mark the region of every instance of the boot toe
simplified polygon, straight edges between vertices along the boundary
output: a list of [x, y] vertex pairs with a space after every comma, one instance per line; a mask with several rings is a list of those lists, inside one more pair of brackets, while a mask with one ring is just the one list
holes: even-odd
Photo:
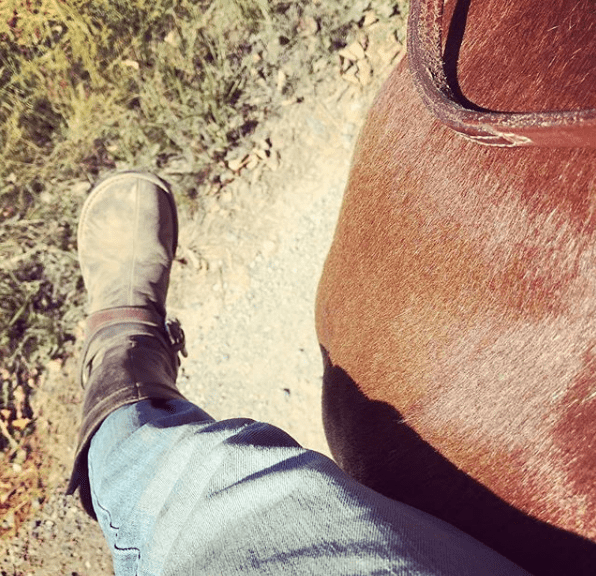
[[89, 297], [88, 314], [113, 307], [131, 306], [153, 307], [161, 314], [165, 314], [165, 303], [171, 266], [177, 244], [177, 215], [173, 196], [168, 185], [152, 174], [133, 172], [126, 172], [111, 176], [96, 185], [85, 202], [80, 219], [78, 233], [78, 248], [80, 265]]

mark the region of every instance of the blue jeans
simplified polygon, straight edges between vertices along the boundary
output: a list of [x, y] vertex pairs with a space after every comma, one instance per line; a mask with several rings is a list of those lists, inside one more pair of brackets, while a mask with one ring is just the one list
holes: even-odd
[[147, 400], [121, 408], [109, 416], [92, 439], [89, 455], [89, 471], [94, 509], [112, 552], [116, 576], [149, 575], [240, 575], [253, 574], [340, 575], [378, 574], [479, 576], [498, 574], [519, 575], [527, 573], [459, 530], [418, 510], [386, 498], [355, 482], [324, 455], [302, 448], [281, 429], [246, 419], [216, 421], [190, 402], [177, 400], [159, 403]]

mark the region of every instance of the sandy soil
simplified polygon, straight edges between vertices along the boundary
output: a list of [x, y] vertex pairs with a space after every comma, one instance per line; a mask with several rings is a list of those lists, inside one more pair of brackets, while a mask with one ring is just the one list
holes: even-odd
[[[368, 45], [366, 57], [372, 73], [360, 78], [332, 77], [299, 103], [288, 104], [281, 117], [269, 120], [262, 128], [268, 139], [267, 152], [237, 171], [237, 176], [219, 198], [206, 198], [201, 211], [193, 216], [181, 212], [180, 244], [172, 275], [169, 310], [183, 322], [190, 357], [183, 362], [179, 383], [181, 391], [217, 419], [240, 416], [267, 421], [282, 427], [308, 448], [328, 453], [321, 422], [320, 397], [322, 366], [314, 328], [314, 301], [318, 279], [331, 239], [347, 176], [353, 143], [371, 99], [398, 56], [399, 47], [388, 33], [379, 32], [380, 43]], [[112, 574], [111, 559], [98, 526], [86, 517], [76, 500], [63, 495], [73, 454], [81, 395], [76, 382], [76, 362], [51, 364], [37, 399], [36, 412], [47, 443], [50, 496], [1, 556], [0, 575], [49, 575], [58, 574], [103, 576]], [[172, 162], [161, 175], [175, 180], [184, 167]]]

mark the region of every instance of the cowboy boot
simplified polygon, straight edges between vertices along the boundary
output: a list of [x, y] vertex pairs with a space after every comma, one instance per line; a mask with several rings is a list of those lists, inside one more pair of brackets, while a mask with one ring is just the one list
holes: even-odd
[[77, 487], [85, 510], [95, 518], [91, 500], [87, 464], [87, 457], [91, 438], [106, 418], [119, 407], [146, 399], [158, 400], [183, 399], [175, 385], [179, 361], [178, 352], [185, 352], [183, 334], [177, 322], [166, 322], [165, 304], [171, 266], [177, 244], [178, 225], [174, 198], [167, 183], [149, 173], [125, 172], [108, 177], [93, 188], [83, 207], [78, 228], [78, 249], [80, 266], [88, 295], [88, 316], [81, 368], [81, 383], [84, 389], [83, 416], [73, 470], [67, 492], [72, 495]]

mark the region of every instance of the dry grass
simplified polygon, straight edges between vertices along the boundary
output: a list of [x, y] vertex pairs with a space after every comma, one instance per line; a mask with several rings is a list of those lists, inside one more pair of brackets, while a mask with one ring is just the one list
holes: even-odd
[[43, 497], [42, 463], [33, 432], [35, 419], [29, 401], [49, 360], [64, 356], [81, 314], [84, 294], [76, 260], [76, 222], [87, 184], [105, 170], [136, 166], [158, 171], [174, 161], [184, 167], [179, 176], [180, 203], [184, 209], [194, 209], [203, 193], [216, 194], [233, 175], [229, 160], [234, 151], [260, 139], [259, 124], [291, 99], [300, 99], [304, 83], [317, 84], [356, 32], [366, 10], [376, 10], [377, 17], [388, 19], [405, 7], [405, 1], [374, 0], [0, 0], [0, 276], [0, 470], [0, 532], [13, 533], [33, 502]]
[[40, 450], [38, 438], [34, 435], [30, 435], [27, 439], [20, 443], [17, 448], [0, 455], [0, 534], [2, 538], [9, 538], [16, 535], [20, 526], [42, 502], [45, 496], [46, 483], [44, 476], [45, 465], [44, 458], [44, 451]]

